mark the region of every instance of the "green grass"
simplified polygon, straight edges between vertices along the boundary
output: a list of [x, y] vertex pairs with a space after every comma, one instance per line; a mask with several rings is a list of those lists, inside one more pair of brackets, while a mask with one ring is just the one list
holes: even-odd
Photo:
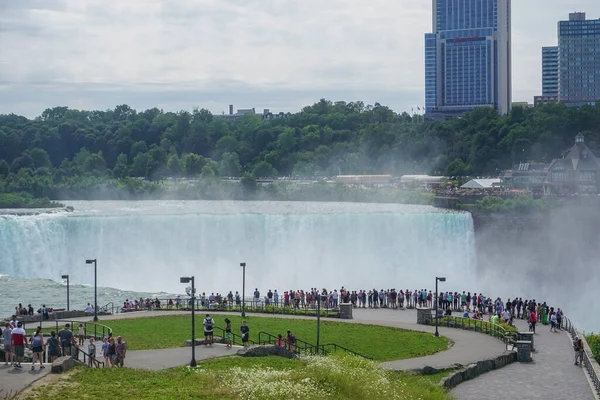
[[236, 356], [216, 360], [201, 362], [196, 370], [183, 367], [162, 371], [150, 371], [127, 369], [78, 369], [72, 376], [66, 376], [63, 380], [34, 389], [24, 396], [25, 400], [47, 400], [61, 398], [105, 399], [116, 398], [123, 400], [162, 399], [255, 399], [259, 400], [312, 398], [327, 399], [399, 399], [450, 400], [448, 393], [429, 377], [400, 374], [383, 369], [378, 363], [356, 357], [314, 357], [299, 359], [284, 359], [277, 357], [253, 358], [241, 358]]
[[[450, 342], [445, 338], [435, 338], [431, 334], [378, 326], [327, 321], [321, 321], [320, 344], [335, 343], [363, 355], [378, 361], [389, 361], [428, 355], [447, 349]], [[122, 335], [127, 342], [130, 350], [141, 350], [179, 347], [183, 345], [184, 341], [190, 339], [191, 319], [189, 315], [116, 320], [106, 322], [113, 330], [115, 336]], [[296, 337], [312, 344], [316, 343], [316, 320], [246, 316], [246, 320], [250, 330], [250, 340], [258, 341], [258, 332], [264, 331], [274, 335], [281, 334], [285, 337], [288, 329], [294, 332]], [[233, 332], [238, 333], [242, 318], [238, 316], [213, 314], [216, 326], [225, 327], [224, 317], [231, 319]], [[196, 337], [203, 336], [203, 313], [196, 320]]]

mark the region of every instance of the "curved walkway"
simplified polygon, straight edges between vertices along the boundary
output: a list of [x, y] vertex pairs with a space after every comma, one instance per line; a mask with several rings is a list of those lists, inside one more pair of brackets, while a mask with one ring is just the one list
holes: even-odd
[[[570, 336], [567, 332], [561, 331], [557, 333], [549, 332], [549, 326], [539, 325], [536, 329], [537, 333], [534, 338], [535, 350], [532, 363], [513, 363], [501, 369], [489, 372], [479, 377], [461, 384], [452, 390], [451, 394], [462, 400], [479, 400], [484, 398], [513, 399], [562, 399], [595, 400], [594, 394], [582, 368], [574, 366], [574, 353]], [[517, 326], [520, 330], [528, 331], [527, 322], [518, 319]]]

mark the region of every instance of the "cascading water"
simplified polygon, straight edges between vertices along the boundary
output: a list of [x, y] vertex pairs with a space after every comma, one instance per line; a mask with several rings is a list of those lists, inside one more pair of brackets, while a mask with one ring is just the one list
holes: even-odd
[[162, 213], [153, 202], [129, 203], [126, 209], [121, 203], [118, 213], [106, 208], [91, 212], [99, 203], [80, 204], [76, 208], [80, 213], [11, 217], [0, 217], [0, 273], [16, 277], [59, 279], [61, 274], [70, 274], [71, 282], [93, 284], [93, 269], [84, 263], [87, 258], [98, 258], [98, 285], [129, 290], [183, 292], [178, 276], [195, 275], [200, 292], [224, 292], [241, 290], [241, 262], [247, 262], [247, 294], [259, 287], [264, 294], [269, 288], [281, 290], [316, 287], [365, 289], [374, 288], [431, 288], [435, 276], [448, 276], [450, 283], [454, 279], [456, 290], [471, 286], [475, 280], [475, 250], [472, 216], [466, 213], [440, 212], [430, 207], [387, 205], [363, 205], [320, 203], [248, 203], [202, 202], [178, 203], [175, 212], [172, 204], [161, 209], [170, 211]]

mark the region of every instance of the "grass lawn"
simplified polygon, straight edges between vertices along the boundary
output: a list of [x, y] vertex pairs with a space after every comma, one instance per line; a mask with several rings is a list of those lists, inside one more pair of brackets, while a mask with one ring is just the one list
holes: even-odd
[[27, 400], [41, 400], [63, 398], [105, 399], [114, 398], [126, 400], [185, 398], [192, 399], [295, 399], [308, 398], [331, 399], [399, 399], [450, 400], [448, 393], [429, 377], [401, 374], [385, 370], [375, 362], [355, 357], [310, 357], [299, 359], [285, 359], [277, 357], [253, 358], [232, 357], [200, 362], [196, 370], [183, 367], [162, 371], [148, 371], [128, 369], [80, 369], [56, 382], [30, 390], [21, 397]]
[[[378, 326], [327, 321], [321, 321], [320, 344], [335, 343], [378, 361], [397, 360], [428, 355], [447, 349], [449, 345], [449, 340], [441, 337], [437, 338], [430, 334]], [[187, 315], [115, 320], [106, 322], [114, 331], [114, 336], [121, 335], [127, 342], [130, 350], [137, 350], [179, 347], [191, 336], [191, 316]], [[281, 334], [285, 337], [288, 329], [292, 331], [297, 338], [313, 344], [316, 342], [316, 320], [276, 318], [253, 316], [246, 316], [246, 320], [250, 330], [250, 339], [257, 341], [259, 332], [264, 331], [274, 335]], [[225, 327], [224, 318], [227, 317], [231, 320], [233, 333], [239, 333], [242, 317], [230, 315], [213, 315], [216, 326]], [[203, 334], [202, 321], [206, 315], [202, 314], [196, 318], [196, 336], [200, 338]]]

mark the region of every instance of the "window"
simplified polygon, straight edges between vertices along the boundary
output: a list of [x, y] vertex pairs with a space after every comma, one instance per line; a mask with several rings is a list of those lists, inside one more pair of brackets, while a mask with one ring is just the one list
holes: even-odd
[[557, 169], [552, 171], [552, 181], [555, 182], [563, 182], [567, 180], [567, 175], [564, 169]]

